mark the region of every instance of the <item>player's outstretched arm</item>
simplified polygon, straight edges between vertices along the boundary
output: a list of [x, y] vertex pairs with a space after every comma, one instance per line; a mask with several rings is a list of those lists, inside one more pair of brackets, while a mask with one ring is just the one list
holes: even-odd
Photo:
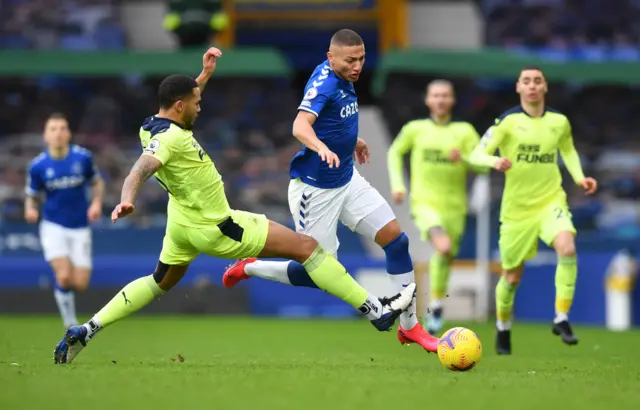
[[452, 152], [454, 158], [457, 157], [462, 163], [466, 165], [469, 170], [477, 174], [485, 174], [489, 172], [491, 168], [487, 166], [477, 166], [470, 162], [470, 157], [474, 150], [480, 143], [480, 137], [474, 127], [468, 123], [469, 129], [462, 142], [461, 148], [456, 155]]
[[567, 120], [567, 127], [565, 132], [559, 143], [559, 150], [566, 167], [573, 179], [575, 183], [579, 185], [588, 195], [595, 193], [597, 189], [597, 181], [593, 178], [585, 177], [582, 168], [579, 155], [574, 144], [570, 125]]
[[511, 167], [511, 163], [508, 159], [495, 156], [493, 154], [496, 150], [504, 138], [505, 132], [496, 125], [489, 128], [485, 133], [480, 142], [473, 151], [469, 158], [469, 164], [476, 167], [490, 167], [500, 171], [506, 171]]
[[88, 212], [88, 216], [90, 221], [95, 221], [99, 220], [102, 214], [102, 207], [104, 195], [105, 187], [103, 179], [98, 175], [96, 175], [93, 180], [92, 185], [92, 200]]
[[133, 204], [137, 196], [139, 190], [143, 183], [162, 167], [162, 162], [150, 155], [146, 154], [142, 154], [133, 166], [129, 174], [125, 179], [122, 189], [121, 196], [121, 202], [116, 207], [112, 213], [112, 223], [121, 217], [131, 214], [135, 209]]
[[24, 214], [25, 220], [29, 223], [36, 223], [39, 217], [39, 213], [38, 198], [32, 195], [28, 195], [25, 199], [24, 208]]
[[299, 110], [293, 124], [293, 136], [308, 148], [315, 152], [317, 152], [323, 161], [328, 163], [330, 168], [336, 167], [337, 169], [340, 165], [340, 161], [337, 155], [328, 149], [328, 148], [317, 136], [313, 128], [316, 118], [314, 114], [303, 110]]
[[216, 69], [217, 59], [222, 56], [222, 52], [218, 48], [212, 47], [207, 50], [203, 56], [203, 70], [196, 79], [196, 83], [197, 83], [201, 93], [203, 92], [206, 85]]
[[392, 194], [395, 202], [399, 204], [403, 202], [406, 194], [406, 188], [404, 180], [404, 175], [403, 158], [413, 147], [415, 137], [419, 130], [416, 122], [408, 122], [401, 130], [392, 143], [387, 154], [387, 162]]

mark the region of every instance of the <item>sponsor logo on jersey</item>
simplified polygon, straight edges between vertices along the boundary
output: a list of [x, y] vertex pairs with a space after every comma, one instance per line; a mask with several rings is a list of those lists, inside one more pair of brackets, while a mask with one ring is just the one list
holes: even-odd
[[519, 152], [517, 156], [516, 162], [536, 163], [547, 164], [552, 164], [556, 162], [556, 157], [555, 153], [541, 153], [541, 146], [538, 144], [519, 144], [517, 148]]
[[556, 158], [555, 154], [551, 153], [543, 154], [536, 154], [532, 153], [528, 154], [524, 153], [519, 153], [517, 156], [517, 162], [535, 163], [546, 164], [553, 164], [556, 162]]
[[353, 102], [344, 106], [343, 106], [340, 112], [340, 116], [343, 118], [347, 118], [358, 113], [358, 104], [357, 102]]
[[51, 190], [73, 188], [82, 185], [86, 179], [82, 176], [64, 176], [59, 178], [58, 178], [47, 181], [46, 184], [47, 189]]
[[453, 163], [448, 157], [442, 150], [434, 149], [424, 149], [423, 152], [423, 159], [425, 162], [438, 163]]

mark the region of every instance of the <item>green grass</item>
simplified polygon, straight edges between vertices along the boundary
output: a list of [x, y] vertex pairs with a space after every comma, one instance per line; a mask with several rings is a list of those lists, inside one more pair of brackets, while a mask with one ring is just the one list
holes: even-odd
[[301, 321], [206, 317], [161, 317], [135, 316], [103, 331], [71, 366], [55, 366], [52, 362], [52, 349], [62, 334], [57, 317], [0, 317], [0, 409], [162, 409], [224, 409], [289, 410], [341, 409], [386, 410], [395, 408], [422, 409], [437, 407], [471, 410], [490, 409], [583, 410], [636, 408], [640, 402], [640, 342], [639, 332], [616, 334], [597, 329], [576, 328], [581, 340], [579, 346], [567, 347], [550, 333], [549, 326], [517, 325], [514, 330], [514, 356], [498, 358], [493, 351], [493, 328], [486, 324], [468, 324], [484, 342], [484, 358], [474, 370], [464, 373], [451, 372], [441, 367], [435, 355], [430, 355], [416, 347], [400, 347], [393, 334], [376, 332], [366, 321]]

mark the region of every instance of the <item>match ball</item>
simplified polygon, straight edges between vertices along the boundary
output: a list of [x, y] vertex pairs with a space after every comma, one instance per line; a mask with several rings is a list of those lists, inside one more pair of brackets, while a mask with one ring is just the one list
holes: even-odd
[[450, 370], [457, 371], [466, 371], [472, 369], [480, 360], [482, 356], [482, 348], [481, 341], [474, 332], [466, 328], [460, 327], [455, 327], [445, 332], [439, 340], [437, 352], [440, 361], [443, 366]]

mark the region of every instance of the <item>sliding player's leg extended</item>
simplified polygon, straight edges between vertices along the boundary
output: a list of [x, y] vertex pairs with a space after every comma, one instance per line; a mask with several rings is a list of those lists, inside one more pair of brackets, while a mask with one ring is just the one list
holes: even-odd
[[159, 261], [154, 272], [150, 275], [139, 278], [128, 284], [115, 295], [105, 306], [86, 323], [80, 326], [74, 326], [68, 329], [64, 337], [56, 347], [54, 353], [54, 363], [59, 364], [71, 363], [84, 347], [100, 330], [137, 311], [152, 302], [156, 297], [165, 293], [178, 283], [188, 270], [188, 265], [169, 265]]
[[[334, 257], [323, 250], [316, 240], [309, 236], [297, 233], [275, 222], [269, 222], [269, 234], [264, 248], [258, 257], [265, 258], [281, 257], [293, 260], [289, 264], [292, 273], [301, 277], [306, 273], [311, 281], [319, 288], [347, 302], [366, 316], [378, 330], [388, 330], [398, 317], [410, 304], [415, 290], [415, 284], [410, 284], [406, 289], [389, 299], [380, 299], [370, 294], [363, 288], [348, 274], [346, 270]], [[299, 267], [303, 267], [304, 273]]]

